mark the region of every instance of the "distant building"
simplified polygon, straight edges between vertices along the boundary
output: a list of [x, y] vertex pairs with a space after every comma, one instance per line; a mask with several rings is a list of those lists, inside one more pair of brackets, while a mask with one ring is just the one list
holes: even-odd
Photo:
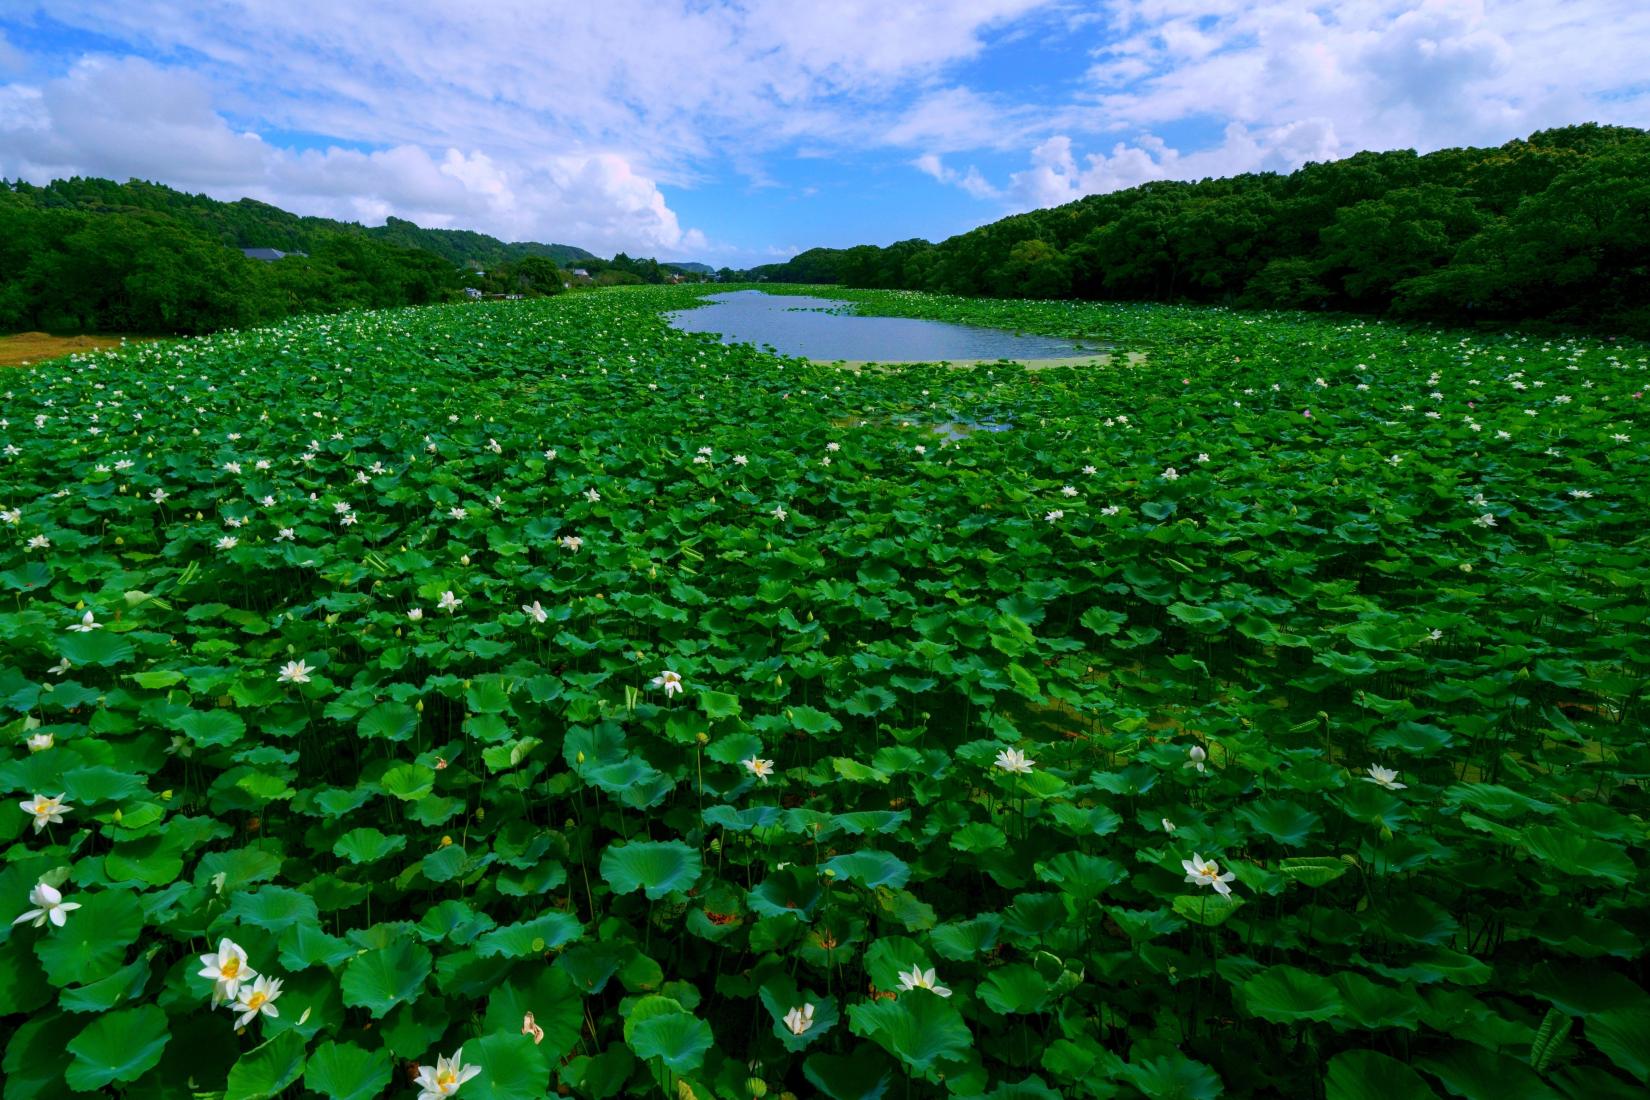
[[307, 258], [307, 253], [299, 252], [285, 252], [271, 248], [243, 248], [239, 249], [246, 258], [268, 262], [277, 261], [289, 257], [296, 257]]
[[483, 293], [480, 289], [473, 287], [464, 287], [464, 292], [470, 299], [479, 299], [483, 297]]
[[571, 276], [572, 275], [579, 278], [589, 278], [590, 276], [588, 271], [583, 268], [575, 268], [570, 271]]

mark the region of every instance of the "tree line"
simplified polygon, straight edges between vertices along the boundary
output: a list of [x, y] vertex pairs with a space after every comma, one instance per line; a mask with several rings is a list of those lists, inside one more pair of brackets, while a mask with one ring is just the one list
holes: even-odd
[[815, 249], [745, 274], [759, 279], [1009, 297], [1172, 301], [1352, 311], [1407, 317], [1502, 323], [1539, 320], [1650, 336], [1650, 132], [1587, 124], [1539, 132], [1499, 147], [1447, 149], [1421, 156], [1411, 151], [1364, 153], [1282, 174], [1258, 173], [1194, 182], [1159, 181], [1001, 220], [935, 244], [917, 238], [882, 247]]
[[[666, 281], [680, 269], [621, 253], [607, 261], [573, 245], [507, 242], [474, 231], [427, 229], [395, 217], [378, 227], [296, 215], [253, 199], [223, 202], [147, 182], [75, 178], [43, 186], [0, 180], [0, 332], [22, 331], [192, 334], [271, 321], [294, 314], [463, 300], [468, 287], [487, 295], [554, 295], [573, 285]], [[271, 248], [290, 254], [273, 262], [246, 258], [242, 248]]]

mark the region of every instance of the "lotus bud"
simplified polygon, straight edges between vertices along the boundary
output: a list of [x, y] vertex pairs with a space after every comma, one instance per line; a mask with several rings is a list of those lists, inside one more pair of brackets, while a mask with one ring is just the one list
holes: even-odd
[[582, 766], [584, 763], [586, 758], [584, 752], [581, 751], [576, 754], [576, 760], [577, 764]]
[[471, 560], [470, 555], [466, 554], [461, 557], [460, 561], [462, 565], [467, 566], [471, 565]]
[[746, 1089], [749, 1095], [754, 1098], [763, 1098], [767, 1093], [768, 1089], [765, 1081], [760, 1078], [752, 1077], [747, 1080], [746, 1085]]
[[477, 820], [485, 820], [486, 814], [485, 807], [477, 808], [476, 815]]
[[203, 512], [197, 511], [195, 515], [195, 520], [200, 521], [204, 519]]
[[696, 742], [700, 745], [708, 744], [709, 739], [707, 733], [702, 730], [695, 735]]
[[421, 699], [415, 703], [415, 711], [420, 714], [422, 714], [424, 710], [424, 701]]
[[453, 845], [453, 840], [450, 835], [444, 835], [441, 839], [440, 843], [443, 848]]

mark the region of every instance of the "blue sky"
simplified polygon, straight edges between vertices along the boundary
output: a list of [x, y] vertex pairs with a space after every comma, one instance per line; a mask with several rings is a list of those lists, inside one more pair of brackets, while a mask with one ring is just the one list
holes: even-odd
[[1650, 127], [1650, 6], [1639, 0], [1350, 0], [1337, 3], [1174, 0], [605, 0], [600, 5], [504, 0], [472, 5], [423, 0], [50, 0], [0, 0], [0, 175], [39, 181], [72, 174], [146, 178], [228, 199], [248, 195], [297, 211], [379, 224], [387, 215], [503, 236], [738, 266], [775, 260], [803, 248], [947, 236], [1011, 213], [1154, 180], [1277, 170], [1364, 150], [1494, 144], [1546, 127], [1589, 120]]

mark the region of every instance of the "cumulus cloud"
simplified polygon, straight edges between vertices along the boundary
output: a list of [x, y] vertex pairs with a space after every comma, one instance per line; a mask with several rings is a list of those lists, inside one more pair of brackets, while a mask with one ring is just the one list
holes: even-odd
[[271, 144], [255, 133], [237, 131], [216, 111], [204, 82], [193, 74], [134, 58], [93, 58], [80, 61], [64, 76], [33, 89], [12, 85], [0, 91], [0, 175], [41, 182], [74, 174], [159, 180], [226, 199], [253, 196], [301, 213], [377, 223], [394, 214], [428, 226], [473, 228], [509, 239], [559, 240], [605, 251], [680, 252], [704, 245], [701, 231], [682, 228], [655, 181], [613, 152], [539, 153], [504, 161], [482, 150], [400, 144], [367, 152], [339, 146], [298, 151]]
[[964, 171], [960, 173], [944, 164], [938, 154], [928, 153], [920, 156], [910, 163], [920, 171], [941, 183], [958, 187], [973, 197], [981, 199], [998, 198], [1002, 192], [990, 184], [975, 166], [971, 165]]
[[[1233, 0], [1117, 0], [1104, 22], [1087, 24], [1099, 36], [1082, 95], [1052, 118], [1057, 130], [1030, 146], [1027, 167], [1012, 173], [1005, 194], [1017, 209], [1046, 206], [1155, 179], [1194, 179], [1253, 171], [1290, 171], [1308, 162], [1342, 157], [1363, 149], [1414, 148], [1423, 152], [1461, 144], [1497, 144], [1539, 128], [1588, 120], [1641, 126], [1650, 115], [1650, 92], [1638, 74], [1650, 37], [1650, 6], [1628, 0], [1512, 0], [1489, 7], [1479, 0], [1369, 0], [1355, 5], [1314, 2], [1238, 3]], [[1212, 143], [1171, 145], [1156, 134], [1187, 123], [1203, 128], [1214, 122], [1221, 137]], [[1135, 134], [1101, 152], [1079, 153], [1080, 146], [1119, 129]]]

